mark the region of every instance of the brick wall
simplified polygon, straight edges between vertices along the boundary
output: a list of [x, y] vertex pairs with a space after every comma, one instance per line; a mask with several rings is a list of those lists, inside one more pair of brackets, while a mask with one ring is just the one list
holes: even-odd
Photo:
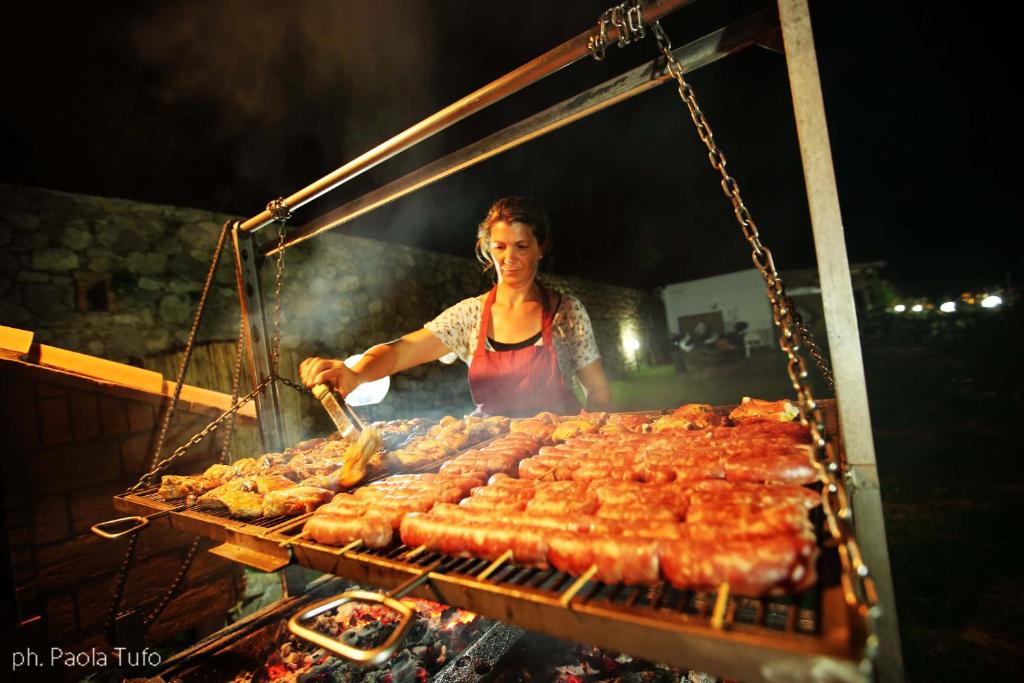
[[[162, 398], [8, 360], [0, 360], [0, 437], [3, 447], [3, 501], [18, 624], [24, 624], [21, 637], [30, 642], [78, 650], [105, 646], [103, 632], [115, 579], [128, 541], [103, 540], [88, 532], [92, 524], [120, 516], [113, 508], [111, 498], [135, 482], [148, 467], [158, 424], [166, 405]], [[242, 579], [238, 566], [202, 551], [189, 571], [182, 590], [148, 632], [146, 642], [157, 643], [192, 627], [222, 623], [225, 613], [237, 600]], [[147, 614], [175, 576], [192, 536], [155, 524], [141, 533], [122, 608], [137, 607]], [[166, 443], [179, 445], [210, 420], [212, 415], [179, 411]], [[213, 437], [183, 459], [177, 470], [191, 472], [203, 469], [220, 455]]]

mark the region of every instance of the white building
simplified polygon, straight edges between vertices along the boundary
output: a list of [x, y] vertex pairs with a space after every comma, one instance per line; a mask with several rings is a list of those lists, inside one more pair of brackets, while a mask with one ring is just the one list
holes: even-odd
[[[685, 334], [693, 331], [702, 321], [707, 329], [721, 336], [736, 331], [736, 323], [747, 323], [745, 339], [748, 353], [750, 348], [775, 343], [771, 309], [763, 277], [756, 269], [751, 269], [669, 285], [663, 288], [662, 295], [670, 334]], [[813, 271], [791, 271], [785, 280], [788, 293], [797, 301], [799, 309], [805, 318], [815, 318], [820, 311], [820, 288], [810, 281], [817, 276]]]

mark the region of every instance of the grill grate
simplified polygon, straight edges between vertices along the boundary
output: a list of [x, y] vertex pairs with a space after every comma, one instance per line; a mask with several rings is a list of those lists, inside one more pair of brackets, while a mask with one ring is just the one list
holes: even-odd
[[[266, 528], [272, 528], [285, 521], [298, 516], [292, 515], [264, 516], [248, 519], [232, 516], [227, 510], [215, 510], [200, 508], [196, 503], [192, 503], [175, 511], [183, 513], [188, 512], [231, 521], [242, 521], [250, 525]], [[137, 497], [164, 504], [168, 503], [156, 493], [158, 489], [154, 489], [138, 494]]]
[[[682, 616], [709, 621], [717, 598], [717, 592], [680, 590], [664, 582], [651, 586], [631, 586], [588, 581], [574, 598], [574, 603], [612, 607], [633, 612]], [[723, 623], [726, 628], [734, 623], [765, 628], [777, 632], [813, 635], [819, 633], [820, 589], [816, 587], [795, 596], [775, 596], [759, 598], [729, 595]], [[380, 549], [358, 550], [359, 555], [381, 558], [424, 568], [441, 561], [434, 572], [452, 576], [475, 578], [491, 564], [487, 561], [475, 558], [450, 557], [438, 553], [424, 552], [408, 559], [402, 557], [414, 549], [404, 545]], [[576, 580], [574, 576], [552, 569], [519, 566], [509, 563], [490, 575], [487, 580], [501, 586], [531, 589], [555, 599]]]

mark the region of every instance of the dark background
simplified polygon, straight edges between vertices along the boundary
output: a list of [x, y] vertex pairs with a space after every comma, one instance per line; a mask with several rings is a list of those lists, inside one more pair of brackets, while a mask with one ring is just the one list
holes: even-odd
[[[273, 197], [290, 194], [442, 107], [593, 25], [606, 3], [588, 0], [500, 3], [438, 2], [261, 2], [184, 0], [177, 2], [114, 2], [11, 8], [2, 50], [7, 72], [1, 128], [4, 182], [254, 215]], [[938, 3], [906, 0], [871, 9], [850, 3], [813, 2], [812, 15], [851, 262], [886, 261], [885, 275], [906, 295], [938, 297], [1019, 282], [1022, 262], [1011, 165], [1019, 147], [1020, 93], [1011, 74], [1012, 22]], [[556, 271], [609, 282], [647, 287], [748, 268], [749, 255], [676, 90], [667, 85], [476, 167], [349, 224], [353, 233], [469, 256], [476, 224], [494, 197], [514, 193], [535, 195], [549, 207], [557, 230]], [[815, 265], [784, 61], [782, 56], [757, 47], [694, 73], [690, 80], [781, 270]], [[356, 179], [297, 213], [299, 224], [405, 172], [655, 56], [653, 40], [621, 50], [613, 47], [603, 64], [585, 59]], [[758, 2], [698, 2], [663, 21], [677, 46], [761, 7]]]

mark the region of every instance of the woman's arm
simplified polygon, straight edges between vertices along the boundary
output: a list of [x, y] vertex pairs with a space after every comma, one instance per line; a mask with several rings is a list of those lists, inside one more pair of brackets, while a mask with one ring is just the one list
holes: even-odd
[[608, 381], [599, 358], [577, 370], [577, 374], [586, 392], [587, 411], [612, 411], [612, 399]]
[[444, 344], [429, 330], [422, 328], [391, 342], [375, 346], [365, 352], [362, 358], [350, 370], [341, 360], [312, 357], [304, 360], [298, 367], [303, 384], [310, 387], [320, 383], [331, 383], [344, 397], [360, 385], [440, 358], [449, 351]]

